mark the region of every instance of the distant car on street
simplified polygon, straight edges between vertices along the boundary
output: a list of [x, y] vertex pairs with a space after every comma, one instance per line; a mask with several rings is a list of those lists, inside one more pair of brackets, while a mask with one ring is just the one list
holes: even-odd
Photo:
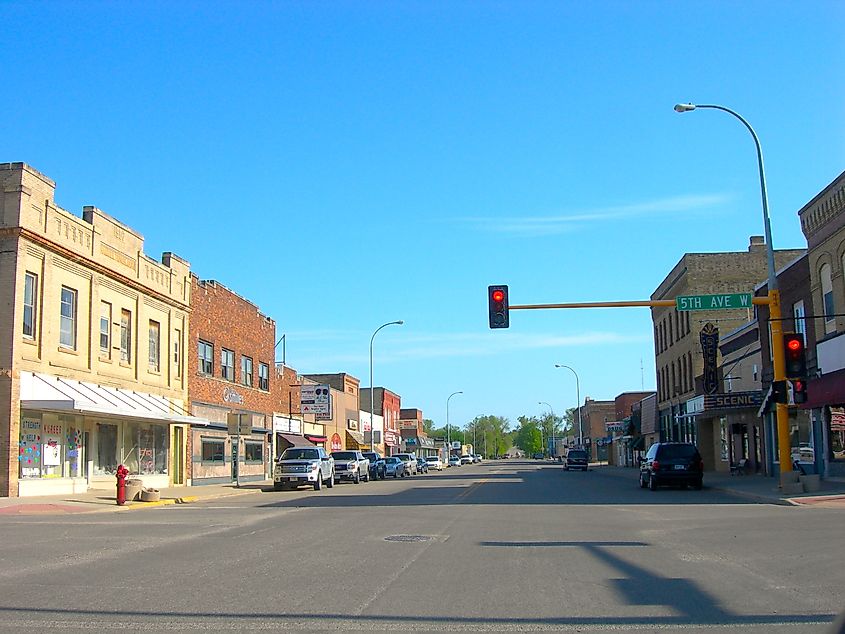
[[467, 454], [463, 454], [460, 456], [460, 460], [461, 464], [472, 464], [473, 462], [473, 457]]
[[449, 457], [449, 461], [448, 463], [450, 467], [459, 467], [463, 464], [462, 463], [460, 456], [454, 455], [453, 455]]
[[416, 462], [417, 462], [417, 467], [418, 473], [428, 473], [428, 464], [425, 458], [419, 457]]
[[348, 480], [357, 484], [363, 481], [367, 482], [370, 480], [369, 469], [369, 461], [360, 451], [352, 450], [345, 451], [335, 451], [330, 455], [334, 458], [335, 472], [334, 478], [336, 483], [342, 480]]
[[369, 477], [372, 479], [385, 479], [386, 475], [386, 469], [383, 457], [375, 452], [364, 452], [363, 454], [369, 461]]
[[564, 460], [564, 470], [567, 471], [578, 469], [588, 471], [589, 465], [589, 461], [587, 451], [583, 449], [570, 449], [567, 453], [566, 457]]
[[396, 456], [389, 456], [383, 459], [386, 469], [386, 475], [394, 478], [405, 477], [407, 474], [405, 470], [405, 464], [401, 459]]
[[408, 475], [416, 475], [418, 471], [417, 470], [417, 464], [416, 455], [409, 453], [400, 453], [394, 455], [402, 460], [405, 465], [405, 470]]
[[442, 471], [444, 467], [443, 463], [439, 456], [427, 456], [426, 460], [428, 468], [433, 470]]

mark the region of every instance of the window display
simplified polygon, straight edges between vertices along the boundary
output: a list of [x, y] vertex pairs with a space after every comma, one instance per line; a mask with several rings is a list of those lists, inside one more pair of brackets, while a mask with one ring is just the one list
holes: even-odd
[[21, 420], [19, 442], [19, 477], [24, 478], [46, 478], [81, 477], [82, 455], [82, 430], [73, 416], [60, 416], [53, 414], [23, 414]]

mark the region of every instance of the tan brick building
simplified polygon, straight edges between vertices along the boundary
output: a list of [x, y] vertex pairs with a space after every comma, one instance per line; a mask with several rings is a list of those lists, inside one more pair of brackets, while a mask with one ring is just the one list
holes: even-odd
[[84, 207], [82, 219], [60, 208], [54, 202], [55, 182], [24, 163], [0, 164], [0, 431], [0, 496], [79, 492], [92, 488], [114, 489], [116, 467], [122, 463], [148, 486], [185, 485], [188, 424], [198, 422], [188, 415], [185, 343], [189, 336], [190, 272], [188, 263], [167, 252], [159, 263], [143, 254], [143, 236], [94, 207]]
[[[656, 362], [659, 435], [661, 441], [688, 441], [697, 443], [707, 469], [714, 469], [721, 453], [720, 431], [714, 428], [712, 422], [696, 421], [696, 416], [687, 410], [687, 402], [706, 392], [703, 383], [704, 363], [700, 335], [709, 324], [723, 335], [748, 322], [753, 317], [753, 308], [720, 310], [678, 311], [673, 307], [652, 307]], [[762, 236], [752, 236], [746, 252], [688, 253], [684, 255], [651, 295], [651, 300], [670, 299], [686, 295], [751, 293], [757, 284], [767, 277], [766, 245]], [[778, 269], [801, 255], [803, 250], [775, 250], [775, 264]]]
[[[188, 370], [188, 391], [192, 414], [208, 421], [206, 425], [193, 425], [191, 432], [189, 471], [193, 485], [263, 479], [270, 474], [273, 420], [281, 405], [279, 395], [273, 391], [276, 374], [274, 365], [275, 321], [260, 312], [256, 305], [215, 281], [203, 281], [192, 275], [192, 307]], [[250, 419], [249, 432], [239, 436], [228, 434], [227, 417], [230, 413], [244, 415]]]
[[326, 420], [320, 420], [324, 427], [324, 432], [327, 439], [325, 447], [329, 452], [347, 449], [363, 449], [369, 446], [361, 428], [359, 412], [359, 379], [346, 373], [336, 373], [334, 374], [311, 374], [303, 375], [306, 379], [330, 386], [331, 393], [332, 413], [330, 418]]
[[589, 452], [591, 461], [607, 460], [607, 447], [604, 440], [607, 436], [606, 423], [616, 421], [616, 406], [615, 401], [601, 401], [586, 397], [584, 404], [580, 406], [575, 416], [575, 428], [579, 426], [579, 414], [584, 436], [584, 446]]

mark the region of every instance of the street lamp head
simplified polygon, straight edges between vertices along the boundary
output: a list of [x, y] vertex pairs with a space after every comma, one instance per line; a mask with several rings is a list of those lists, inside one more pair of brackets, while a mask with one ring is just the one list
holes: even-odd
[[403, 325], [404, 323], [404, 321], [402, 320], [399, 320], [392, 322], [392, 324], [399, 325]]
[[679, 113], [687, 112], [692, 111], [696, 109], [695, 105], [690, 103], [686, 104], [679, 104], [674, 105], [674, 110]]

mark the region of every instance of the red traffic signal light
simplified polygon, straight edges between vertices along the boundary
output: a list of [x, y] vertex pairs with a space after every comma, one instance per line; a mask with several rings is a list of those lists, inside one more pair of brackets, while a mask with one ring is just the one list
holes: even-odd
[[807, 402], [807, 382], [802, 379], [792, 380], [793, 396], [793, 400], [795, 404], [802, 404]]
[[509, 322], [508, 285], [496, 285], [488, 287], [488, 300], [489, 326], [491, 329], [498, 328], [509, 328]]
[[787, 378], [805, 378], [807, 373], [806, 362], [806, 353], [803, 333], [790, 333], [784, 335], [785, 374]]

